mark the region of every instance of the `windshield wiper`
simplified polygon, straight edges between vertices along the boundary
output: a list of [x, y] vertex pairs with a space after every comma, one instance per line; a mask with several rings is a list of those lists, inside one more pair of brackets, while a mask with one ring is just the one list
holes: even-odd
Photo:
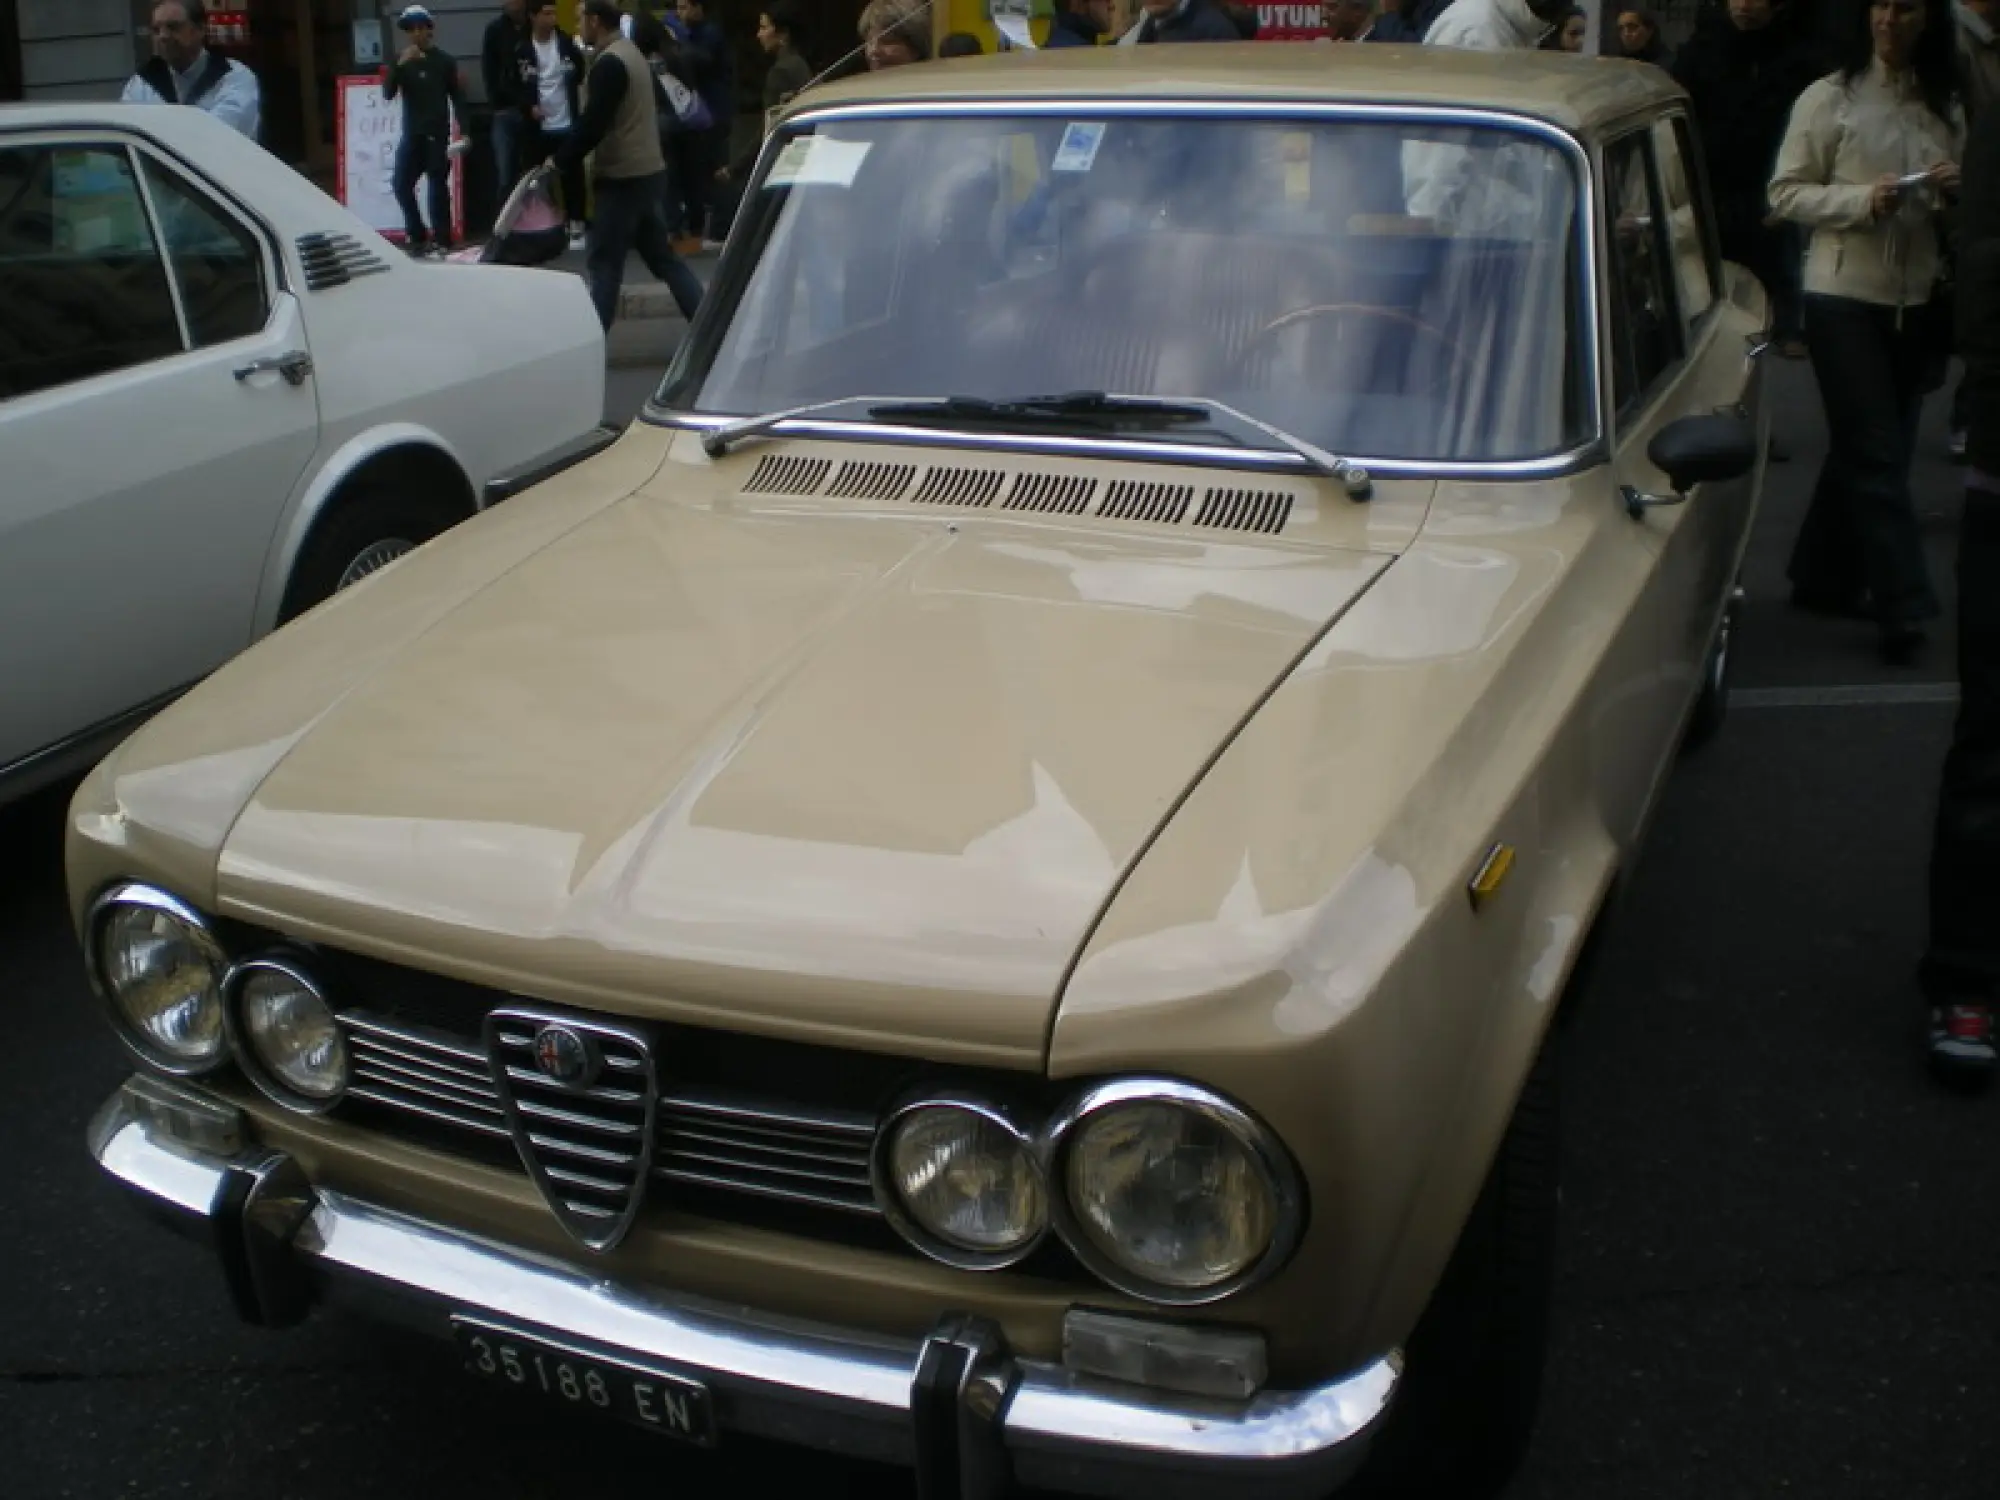
[[725, 455], [738, 443], [769, 434], [784, 423], [818, 412], [861, 403], [886, 399], [881, 397], [849, 396], [779, 410], [739, 419], [706, 431], [701, 438], [702, 447], [710, 458], [719, 458]]
[[936, 419], [1042, 425], [1053, 424], [1108, 428], [1171, 426], [1208, 420], [1206, 407], [1144, 398], [1114, 396], [1096, 390], [1062, 394], [993, 399], [964, 395], [872, 406], [868, 415], [884, 421], [921, 421]]
[[1206, 420], [1219, 413], [1266, 436], [1300, 457], [1316, 472], [1341, 484], [1351, 499], [1364, 501], [1372, 496], [1372, 480], [1364, 467], [1236, 408], [1208, 398], [1191, 397], [1168, 401], [1087, 392], [995, 400], [962, 396], [870, 407], [869, 416], [885, 420], [919, 420], [930, 419], [1019, 422], [1099, 427], [1172, 426]]

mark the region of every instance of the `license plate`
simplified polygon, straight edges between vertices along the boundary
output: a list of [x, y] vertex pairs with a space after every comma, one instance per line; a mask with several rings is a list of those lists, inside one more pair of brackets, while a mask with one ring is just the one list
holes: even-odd
[[708, 1390], [699, 1383], [648, 1364], [642, 1359], [569, 1345], [494, 1324], [454, 1316], [454, 1335], [469, 1372], [480, 1378], [547, 1398], [569, 1407], [614, 1417], [682, 1441], [709, 1447], [715, 1444], [713, 1412]]

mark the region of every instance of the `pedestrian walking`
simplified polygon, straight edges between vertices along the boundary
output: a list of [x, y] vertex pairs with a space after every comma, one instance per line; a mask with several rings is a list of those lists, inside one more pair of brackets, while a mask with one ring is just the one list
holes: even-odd
[[[464, 99], [456, 59], [435, 44], [435, 21], [426, 6], [409, 5], [399, 14], [396, 25], [410, 40], [384, 74], [383, 93], [386, 100], [402, 99], [402, 133], [394, 160], [392, 188], [405, 219], [406, 247], [415, 256], [441, 257], [450, 250], [453, 235], [450, 185], [452, 112], [464, 118]], [[415, 187], [420, 178], [427, 180], [430, 221], [427, 226], [418, 206]]]
[[581, 120], [552, 158], [557, 171], [592, 158], [593, 217], [586, 238], [586, 274], [601, 326], [608, 332], [617, 315], [627, 258], [634, 250], [668, 288], [683, 316], [692, 322], [703, 295], [700, 281], [672, 248], [665, 207], [665, 163], [661, 148], [654, 76], [646, 57], [623, 35], [620, 10], [612, 0], [585, 0], [580, 16], [579, 37], [596, 57], [584, 82]]
[[1938, 610], [1908, 485], [1922, 397], [1941, 383], [1951, 337], [1935, 293], [1941, 264], [1937, 214], [1945, 196], [1957, 190], [1962, 131], [1954, 94], [1953, 29], [1947, 0], [1875, 0], [1860, 13], [1842, 69], [1804, 90], [1792, 113], [1768, 195], [1775, 213], [1810, 230], [1804, 273], [1806, 339], [1829, 430], [1829, 450], [1790, 560], [1792, 601], [1805, 610], [1874, 618], [1886, 662], [1905, 665], [1915, 657]]
[[168, 0], [153, 7], [150, 18], [151, 59], [127, 81], [120, 98], [126, 104], [177, 104], [201, 109], [254, 141], [259, 138], [261, 123], [261, 88], [254, 70], [208, 45], [206, 8], [195, 0]]
[[1964, 363], [1962, 393], [1967, 421], [1968, 461], [1957, 557], [1957, 669], [1961, 703], [1940, 779], [1929, 881], [1929, 936], [1919, 978], [1929, 1006], [1929, 1060], [1940, 1077], [1957, 1084], [1985, 1084], [1995, 1072], [1995, 1004], [2000, 998], [2000, 884], [2000, 110], [1976, 116], [1963, 159], [1963, 185], [1958, 211], [1957, 336]]

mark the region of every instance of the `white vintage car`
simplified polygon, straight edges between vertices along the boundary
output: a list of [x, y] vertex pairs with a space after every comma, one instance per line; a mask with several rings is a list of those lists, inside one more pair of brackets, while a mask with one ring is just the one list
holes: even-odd
[[196, 109], [55, 104], [0, 107], [0, 802], [90, 762], [117, 736], [277, 625], [530, 480], [602, 445], [603, 336], [577, 278], [508, 268], [419, 265], [271, 154]]

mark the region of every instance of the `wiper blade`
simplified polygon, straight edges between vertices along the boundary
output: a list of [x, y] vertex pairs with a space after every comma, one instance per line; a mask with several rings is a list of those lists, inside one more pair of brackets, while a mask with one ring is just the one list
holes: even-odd
[[871, 407], [868, 415], [881, 420], [923, 421], [929, 419], [1013, 423], [1079, 425], [1094, 427], [1170, 426], [1205, 421], [1209, 413], [1201, 406], [1144, 398], [1115, 396], [1095, 390], [1070, 393], [994, 399], [960, 395], [928, 400], [899, 402]]

